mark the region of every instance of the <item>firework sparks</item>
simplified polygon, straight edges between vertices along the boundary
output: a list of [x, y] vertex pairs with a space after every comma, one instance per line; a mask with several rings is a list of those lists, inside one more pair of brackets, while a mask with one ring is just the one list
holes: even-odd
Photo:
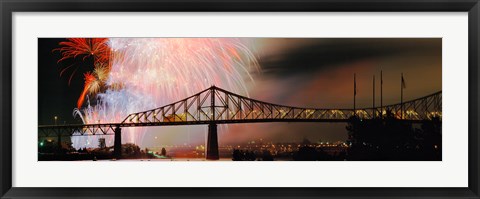
[[77, 101], [77, 108], [80, 109], [80, 108], [83, 104], [87, 93], [93, 96], [97, 94], [101, 89], [104, 85], [106, 80], [108, 77], [108, 68], [102, 63], [96, 63], [93, 72], [88, 72], [84, 74], [85, 83], [84, 84], [84, 88], [78, 100]]
[[[109, 63], [111, 54], [110, 49], [107, 44], [108, 39], [104, 38], [95, 38], [91, 39], [85, 38], [70, 38], [66, 40], [68, 41], [58, 43], [63, 46], [52, 51], [58, 51], [62, 54], [62, 58], [58, 60], [58, 63], [64, 61], [68, 59], [82, 58], [84, 60], [89, 57], [93, 57], [95, 64], [100, 63]], [[72, 73], [69, 82], [69, 84], [78, 67], [79, 66], [74, 64], [64, 68], [59, 75], [65, 74], [66, 70], [71, 69], [73, 65], [77, 66]]]
[[[88, 90], [90, 94], [94, 94], [98, 92], [102, 83], [106, 80], [107, 76], [108, 66], [110, 59], [111, 52], [109, 47], [107, 44], [108, 39], [104, 38], [68, 38], [67, 41], [58, 43], [63, 47], [61, 47], [53, 50], [61, 52], [62, 58], [57, 61], [61, 62], [68, 59], [74, 59], [78, 57], [84, 60], [89, 57], [93, 57], [95, 66], [94, 73], [97, 74], [96, 77], [90, 73], [84, 74], [85, 81], [85, 85], [82, 93], [77, 101], [77, 108], [80, 108], [82, 106]], [[73, 77], [78, 68], [78, 64], [72, 73], [69, 79], [69, 85]], [[73, 64], [69, 66], [64, 68], [60, 73], [60, 75], [64, 74], [68, 69], [72, 68]]]
[[60, 42], [61, 48], [55, 49], [61, 52], [62, 58], [57, 61], [60, 62], [69, 59], [80, 57], [84, 60], [92, 55], [94, 58], [96, 63], [100, 62], [101, 63], [107, 63], [110, 58], [110, 50], [107, 44], [108, 39], [104, 38], [69, 38], [68, 41]]
[[[88, 94], [97, 93], [96, 106], [90, 106], [88, 102], [85, 108], [75, 110], [75, 115], [80, 115], [85, 123], [106, 122], [120, 122], [130, 113], [147, 110], [177, 101], [213, 85], [219, 86], [238, 93], [248, 95], [246, 83], [253, 80], [249, 72], [258, 69], [255, 58], [242, 39], [224, 38], [111, 38], [107, 42], [112, 54], [109, 61], [111, 68], [95, 67], [94, 72], [85, 74], [85, 87], [81, 98], [88, 98]], [[122, 131], [124, 142], [141, 144], [142, 139], [147, 129], [143, 128], [128, 128]], [[72, 138], [73, 143], [76, 148], [83, 147], [87, 139], [92, 145], [97, 141], [92, 138], [79, 136]], [[103, 83], [105, 88], [103, 92], [101, 90]], [[111, 143], [111, 139], [106, 142]]]

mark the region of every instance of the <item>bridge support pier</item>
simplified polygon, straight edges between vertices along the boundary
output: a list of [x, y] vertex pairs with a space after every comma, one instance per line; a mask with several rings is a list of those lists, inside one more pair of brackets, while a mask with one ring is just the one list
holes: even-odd
[[60, 154], [62, 150], [62, 145], [61, 132], [59, 132], [57, 136], [57, 145], [58, 149], [57, 149]]
[[217, 124], [213, 123], [210, 123], [208, 126], [207, 148], [207, 154], [206, 159], [209, 160], [218, 160], [219, 158], [218, 143], [217, 128]]
[[114, 130], [115, 135], [114, 136], [114, 158], [119, 159], [122, 157], [122, 153], [121, 138], [121, 129], [118, 125]]

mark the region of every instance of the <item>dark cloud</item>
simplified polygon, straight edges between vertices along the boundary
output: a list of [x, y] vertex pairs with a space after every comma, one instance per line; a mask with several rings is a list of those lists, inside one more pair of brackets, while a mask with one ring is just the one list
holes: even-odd
[[303, 46], [298, 47], [297, 39], [284, 39], [285, 50], [275, 54], [269, 54], [259, 58], [259, 62], [264, 72], [269, 75], [282, 76], [287, 76], [311, 73], [315, 71], [327, 69], [340, 65], [366, 59], [387, 57], [399, 54], [412, 53], [426, 54], [437, 53], [441, 53], [441, 38], [433, 38], [429, 39], [421, 38], [397, 38], [393, 39], [389, 38], [382, 39], [352, 38], [329, 38], [327, 39], [306, 39], [310, 42], [302, 42]]

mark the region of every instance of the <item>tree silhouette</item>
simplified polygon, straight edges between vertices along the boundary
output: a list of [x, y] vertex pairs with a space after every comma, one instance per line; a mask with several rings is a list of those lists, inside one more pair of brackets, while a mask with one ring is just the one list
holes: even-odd
[[349, 122], [346, 127], [348, 134], [348, 138], [347, 142], [350, 146], [347, 158], [349, 160], [441, 160], [441, 154], [438, 155], [439, 148], [441, 148], [441, 123], [440, 119], [424, 120], [420, 129], [414, 128], [411, 122], [406, 121], [395, 118], [392, 112], [387, 111], [387, 115], [383, 118], [378, 118], [370, 120], [363, 120], [357, 117], [351, 117]]

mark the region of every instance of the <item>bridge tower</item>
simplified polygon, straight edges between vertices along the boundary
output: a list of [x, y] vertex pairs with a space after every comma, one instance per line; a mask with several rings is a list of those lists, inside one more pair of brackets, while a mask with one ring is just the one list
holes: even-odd
[[207, 155], [206, 159], [211, 160], [219, 160], [218, 141], [217, 128], [217, 124], [214, 122], [216, 117], [215, 106], [215, 92], [216, 88], [214, 85], [208, 90], [210, 90], [211, 104], [211, 117], [210, 121], [211, 121], [208, 126], [207, 147]]
[[121, 158], [122, 154], [121, 137], [121, 130], [120, 126], [116, 126], [114, 130], [114, 158], [119, 159]]
[[215, 123], [210, 123], [208, 126], [207, 146], [207, 155], [206, 159], [211, 160], [218, 160], [219, 158], [218, 142], [217, 129], [217, 124]]

